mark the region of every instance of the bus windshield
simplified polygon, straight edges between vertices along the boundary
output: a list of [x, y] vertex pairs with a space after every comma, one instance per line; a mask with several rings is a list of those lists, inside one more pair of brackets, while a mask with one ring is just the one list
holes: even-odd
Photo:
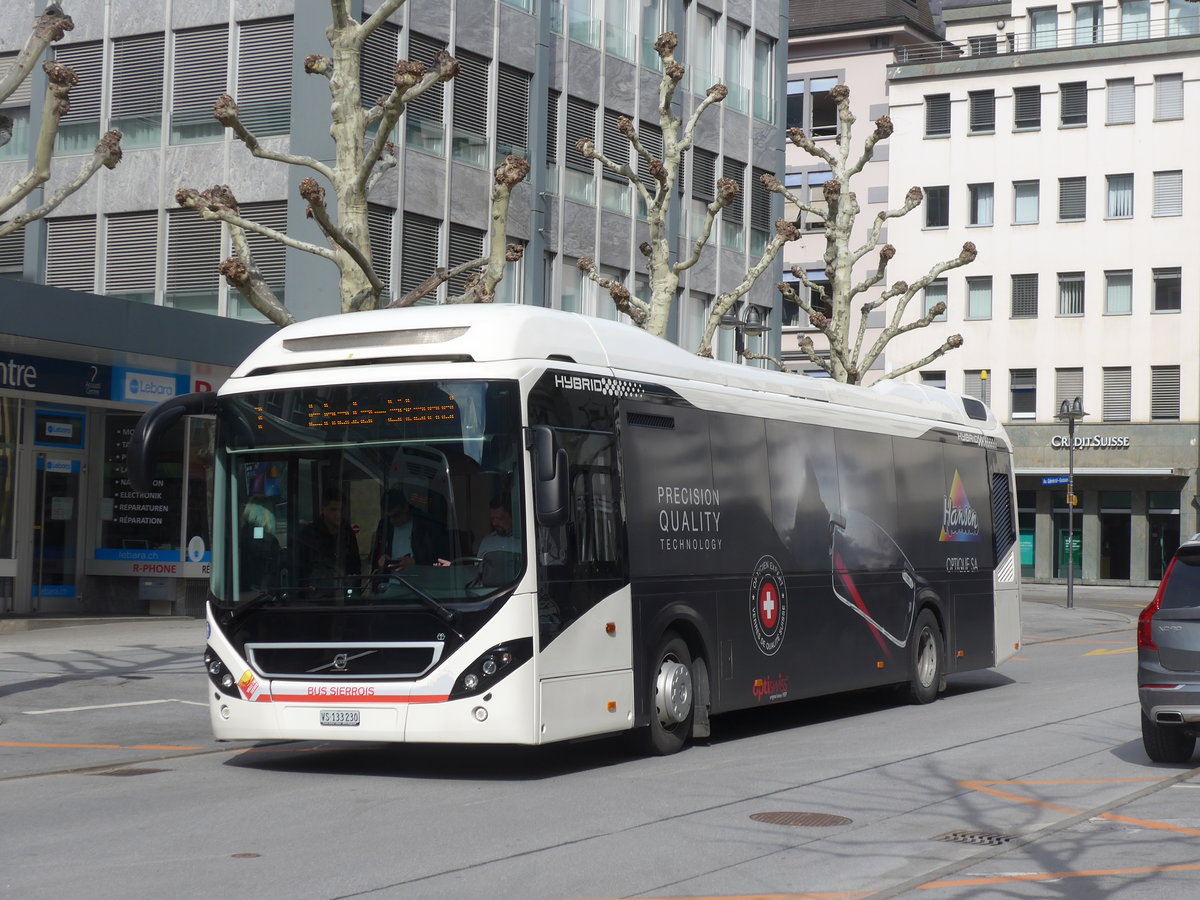
[[510, 589], [525, 569], [525, 527], [522, 506], [518, 388], [513, 381], [440, 381], [436, 382], [323, 385], [222, 397], [219, 415], [222, 490], [214, 533], [213, 596], [221, 607], [246, 610], [257, 605], [422, 608], [450, 622], [461, 613], [484, 609]]

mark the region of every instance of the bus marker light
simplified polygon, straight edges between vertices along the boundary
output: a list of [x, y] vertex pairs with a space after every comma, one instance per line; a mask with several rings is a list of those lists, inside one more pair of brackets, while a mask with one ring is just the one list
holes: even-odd
[[885, 668], [885, 663], [882, 661], [877, 661], [877, 669], [881, 670]]
[[962, 650], [958, 650], [956, 656], [958, 658], [964, 658], [966, 652]]
[[608, 701], [607, 706], [607, 710], [610, 712], [615, 712], [617, 709], [617, 705], [616, 701]]
[[482, 706], [478, 706], [473, 709], [473, 714], [475, 719], [480, 722], [484, 722], [488, 717], [488, 712], [486, 708]]
[[616, 631], [616, 626], [614, 622], [607, 622], [605, 628], [606, 634], [610, 635], [614, 635]]
[[220, 714], [223, 719], [228, 719], [230, 715], [230, 711], [228, 705], [222, 705], [220, 708]]

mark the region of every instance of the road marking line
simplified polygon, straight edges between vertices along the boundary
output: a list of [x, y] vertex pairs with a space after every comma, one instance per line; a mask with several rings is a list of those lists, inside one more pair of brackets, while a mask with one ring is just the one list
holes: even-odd
[[159, 699], [155, 700], [139, 701], [76, 707], [39, 710], [22, 711], [27, 715], [41, 715], [55, 713], [74, 712], [151, 705], [166, 703], [177, 703], [205, 707], [208, 703], [175, 699]]
[[1134, 645], [1117, 649], [1098, 649], [1082, 654], [1086, 657], [1093, 656], [1101, 656], [1125, 654], [1136, 652], [1138, 648]]
[[0, 747], [26, 748], [65, 749], [124, 749], [147, 750], [191, 751], [207, 749], [199, 746], [171, 745], [139, 745], [129, 746], [113, 744], [52, 743], [30, 742], [16, 742], [0, 741]]
[[1200, 864], [1178, 864], [1169, 865], [1090, 870], [1071, 872], [1014, 874], [992, 877], [970, 878], [932, 882], [918, 886], [919, 891], [951, 887], [969, 887], [1011, 883], [1056, 880], [1069, 878], [1094, 877], [1146, 874], [1200, 870]]

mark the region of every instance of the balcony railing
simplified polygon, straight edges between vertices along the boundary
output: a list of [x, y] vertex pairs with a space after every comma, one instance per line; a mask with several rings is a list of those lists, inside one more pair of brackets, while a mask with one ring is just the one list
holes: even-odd
[[968, 37], [965, 41], [944, 41], [898, 47], [894, 55], [895, 63], [902, 64], [945, 61], [966, 58], [1116, 44], [1159, 39], [1166, 37], [1200, 36], [1200, 9], [1195, 14], [1148, 22], [1127, 22], [1103, 26], [1079, 24], [1074, 27], [1054, 31], [1044, 30], [1020, 33], [995, 33]]

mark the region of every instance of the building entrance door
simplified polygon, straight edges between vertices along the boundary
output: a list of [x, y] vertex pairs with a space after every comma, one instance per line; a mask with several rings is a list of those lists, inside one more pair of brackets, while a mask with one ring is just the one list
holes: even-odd
[[79, 607], [79, 588], [82, 558], [80, 553], [83, 516], [80, 507], [83, 466], [83, 453], [54, 450], [36, 453], [32, 546], [31, 594], [33, 613], [77, 612]]

